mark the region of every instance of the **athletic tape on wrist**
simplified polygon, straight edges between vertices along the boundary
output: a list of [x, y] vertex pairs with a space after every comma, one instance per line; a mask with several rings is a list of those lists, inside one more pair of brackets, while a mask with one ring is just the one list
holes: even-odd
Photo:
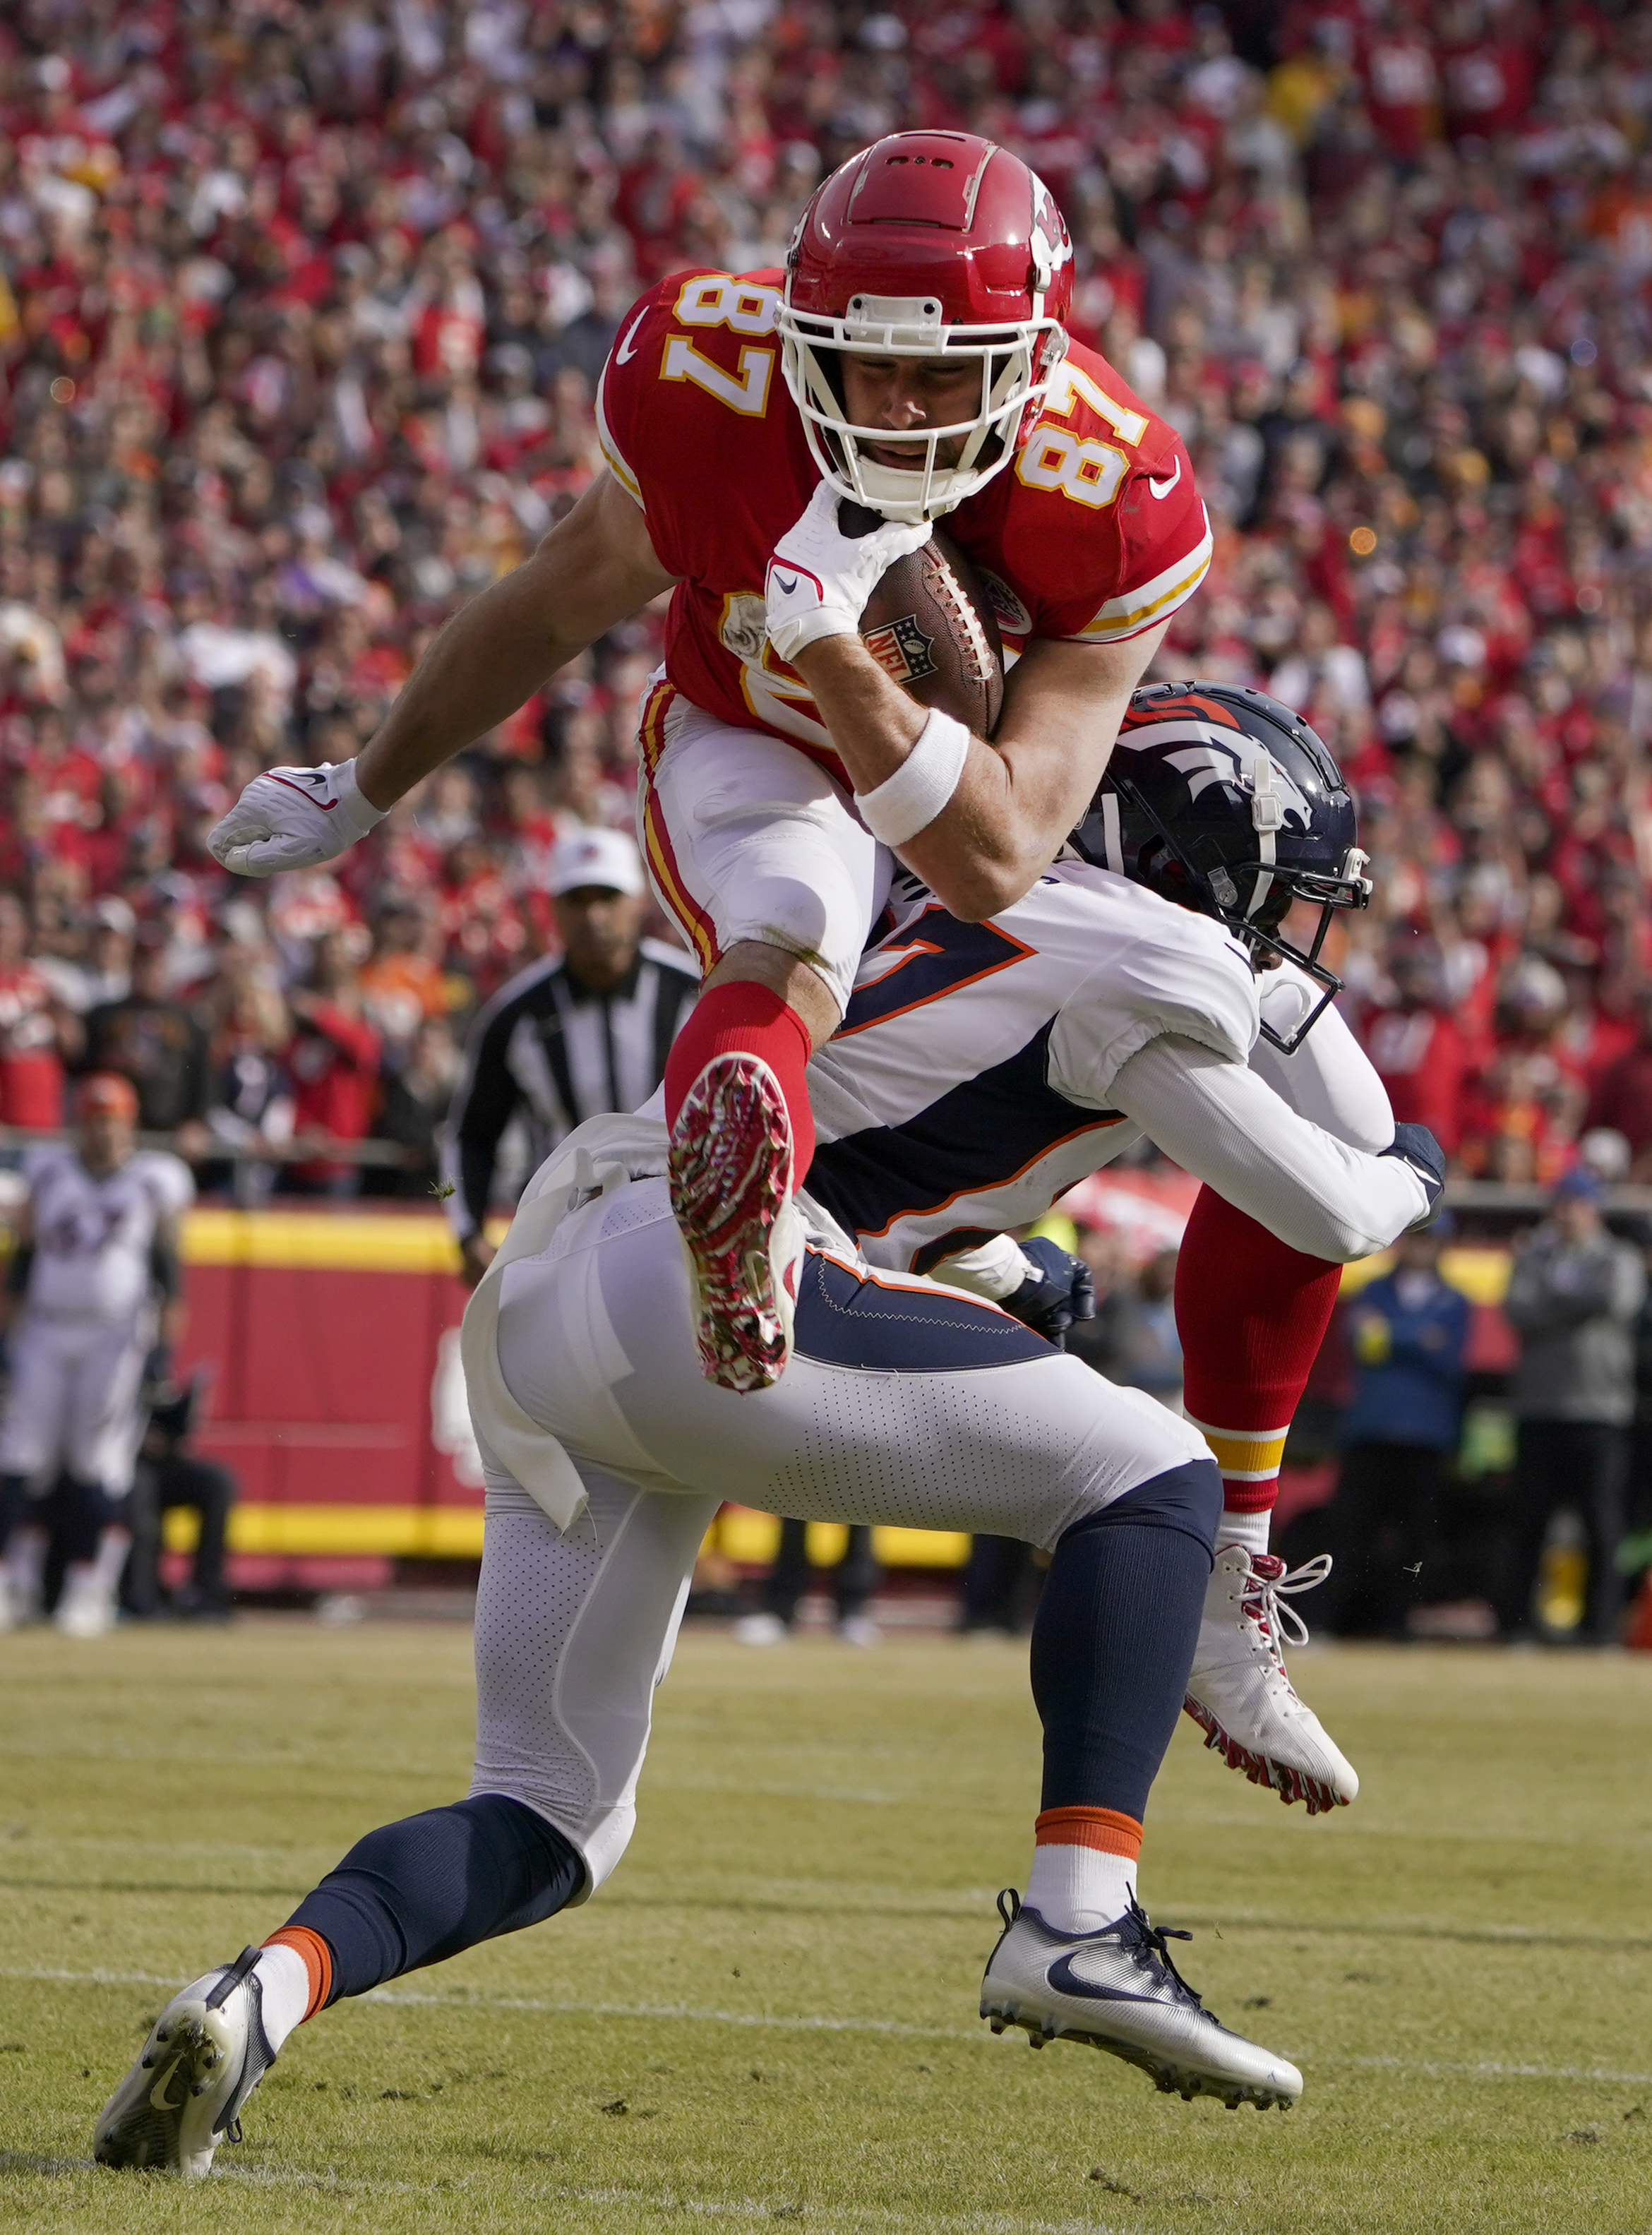
[[921, 831], [941, 812], [957, 788], [967, 754], [972, 734], [965, 724], [937, 710], [933, 710], [908, 756], [894, 775], [867, 794], [855, 794], [855, 803], [867, 828], [880, 842], [898, 848]]

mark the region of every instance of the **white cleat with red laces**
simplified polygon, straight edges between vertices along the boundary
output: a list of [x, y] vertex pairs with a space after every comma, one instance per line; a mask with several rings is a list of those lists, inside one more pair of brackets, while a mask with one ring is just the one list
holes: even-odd
[[704, 1067], [680, 1109], [670, 1137], [669, 1177], [672, 1207], [689, 1257], [695, 1290], [696, 1335], [703, 1373], [709, 1380], [741, 1393], [760, 1391], [777, 1383], [790, 1360], [796, 1279], [803, 1249], [803, 1226], [791, 1203], [792, 1132], [784, 1099], [772, 1068], [759, 1057], [738, 1052], [715, 1058]]
[[1273, 1788], [1287, 1805], [1301, 1799], [1310, 1816], [1353, 1801], [1360, 1788], [1356, 1773], [1295, 1691], [1283, 1660], [1282, 1643], [1306, 1643], [1307, 1627], [1287, 1599], [1322, 1582], [1330, 1570], [1330, 1556], [1323, 1553], [1288, 1575], [1281, 1558], [1229, 1545], [1216, 1554], [1183, 1707], [1206, 1733], [1206, 1743], [1254, 1783]]

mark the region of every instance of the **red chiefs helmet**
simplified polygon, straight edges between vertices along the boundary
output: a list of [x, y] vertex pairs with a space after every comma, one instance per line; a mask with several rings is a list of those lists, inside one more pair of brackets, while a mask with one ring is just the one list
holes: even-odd
[[[819, 187], [802, 213], [788, 252], [785, 288], [778, 316], [785, 380], [803, 416], [810, 449], [827, 482], [842, 495], [894, 520], [914, 521], [952, 509], [1007, 464], [1041, 402], [1050, 373], [1065, 353], [1073, 258], [1065, 225], [1046, 185], [1012, 153], [972, 134], [913, 130], [888, 136], [848, 161]], [[864, 455], [862, 446], [895, 442], [889, 429], [856, 425], [847, 417], [842, 360], [847, 354], [973, 359], [980, 365], [980, 407], [971, 416], [911, 437], [912, 466], [898, 469]], [[963, 437], [956, 463], [939, 463], [940, 445]]]

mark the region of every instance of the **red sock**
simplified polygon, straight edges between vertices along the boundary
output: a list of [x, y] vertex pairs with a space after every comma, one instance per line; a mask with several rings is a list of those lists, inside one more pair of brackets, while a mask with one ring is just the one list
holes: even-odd
[[761, 1057], [774, 1072], [787, 1106], [793, 1141], [793, 1187], [803, 1184], [814, 1153], [815, 1136], [806, 1082], [806, 1068], [813, 1048], [810, 1031], [801, 1016], [772, 991], [757, 982], [738, 980], [718, 986], [703, 993], [682, 1026], [670, 1052], [664, 1078], [666, 1121], [672, 1126], [689, 1092], [705, 1065], [720, 1054], [739, 1052]]
[[1184, 1405], [1190, 1421], [1204, 1433], [1223, 1474], [1225, 1512], [1217, 1541], [1264, 1551], [1287, 1431], [1325, 1334], [1340, 1286], [1341, 1267], [1292, 1249], [1205, 1186], [1196, 1199], [1179, 1255], [1175, 1294], [1176, 1318], [1184, 1354]]

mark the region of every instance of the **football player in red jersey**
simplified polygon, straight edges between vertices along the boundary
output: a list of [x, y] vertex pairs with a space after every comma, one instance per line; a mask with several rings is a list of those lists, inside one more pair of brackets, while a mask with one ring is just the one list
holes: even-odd
[[[813, 1150], [804, 1065], [836, 1025], [896, 853], [959, 917], [979, 920], [1015, 901], [1054, 856], [1094, 790], [1131, 691], [1210, 560], [1210, 532], [1184, 450], [1097, 354], [1067, 342], [1072, 247], [1049, 191], [1016, 156], [968, 134], [895, 134], [855, 156], [821, 187], [801, 218], [784, 272], [673, 274], [629, 313], [600, 384], [599, 419], [608, 469], [529, 560], [449, 624], [358, 762], [255, 778], [213, 838], [226, 866], [255, 875], [313, 863], [341, 852], [424, 773], [499, 721], [604, 631], [671, 587], [664, 671], [643, 710], [641, 830], [656, 888], [698, 953], [706, 984], [667, 1070], [674, 1209], [696, 1266], [700, 1354], [707, 1376], [737, 1390], [768, 1386], [785, 1367], [798, 1233], [788, 1205]], [[992, 590], [1013, 666], [992, 743], [908, 698], [861, 643], [856, 624], [877, 579], [942, 516]], [[867, 534], [846, 502], [882, 516]]]

